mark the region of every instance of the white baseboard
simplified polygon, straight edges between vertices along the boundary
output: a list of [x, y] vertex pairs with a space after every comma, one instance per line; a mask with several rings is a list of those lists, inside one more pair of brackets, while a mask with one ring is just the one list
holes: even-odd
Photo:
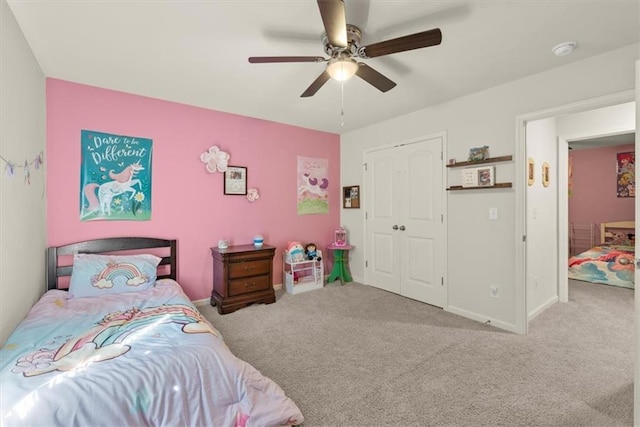
[[210, 298], [204, 298], [206, 299], [193, 300], [192, 302], [196, 307], [205, 306], [210, 304]]
[[556, 295], [551, 298], [540, 306], [531, 312], [528, 316], [528, 321], [532, 320], [547, 309], [548, 308], [554, 304], [559, 301], [559, 297]]
[[518, 333], [516, 326], [517, 325], [511, 324], [488, 317], [484, 316], [462, 309], [453, 306], [449, 306], [444, 308], [444, 310], [470, 319], [502, 329], [514, 333]]

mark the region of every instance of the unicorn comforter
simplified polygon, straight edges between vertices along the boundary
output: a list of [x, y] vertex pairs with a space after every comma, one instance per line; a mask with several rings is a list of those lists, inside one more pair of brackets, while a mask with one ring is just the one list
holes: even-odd
[[238, 426], [264, 426], [302, 423], [303, 417], [295, 403], [287, 397], [279, 386], [230, 352], [219, 334], [202, 316], [187, 298], [178, 284], [171, 280], [160, 280], [154, 287], [146, 291], [89, 298], [68, 299], [65, 291], [49, 290], [34, 306], [28, 316], [17, 328], [0, 351], [0, 424], [7, 426], [18, 425], [137, 425], [175, 426], [182, 425]]

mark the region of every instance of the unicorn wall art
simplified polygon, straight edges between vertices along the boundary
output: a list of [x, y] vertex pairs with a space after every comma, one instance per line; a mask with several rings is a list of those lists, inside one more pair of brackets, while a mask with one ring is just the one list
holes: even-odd
[[[130, 199], [134, 198], [137, 192], [134, 186], [138, 185], [138, 189], [142, 189], [141, 180], [132, 178], [140, 171], [145, 168], [137, 162], [128, 166], [119, 173], [114, 173], [114, 170], [109, 171], [109, 177], [113, 180], [100, 185], [93, 183], [85, 185], [84, 189], [84, 193], [89, 203], [88, 210], [95, 211], [99, 209], [102, 215], [111, 215], [111, 206], [114, 197], [119, 196], [124, 193], [130, 193]], [[94, 194], [97, 188], [99, 195]]]
[[81, 174], [80, 217], [82, 221], [99, 220], [149, 220], [151, 215], [151, 155], [152, 141], [148, 139], [113, 135], [82, 130], [82, 169]]
[[328, 213], [329, 178], [328, 177], [328, 159], [300, 157], [297, 158], [298, 164], [297, 189], [297, 209], [299, 215]]

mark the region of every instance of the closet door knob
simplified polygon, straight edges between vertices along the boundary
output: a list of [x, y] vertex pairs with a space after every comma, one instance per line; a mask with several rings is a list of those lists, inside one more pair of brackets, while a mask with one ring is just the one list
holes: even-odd
[[398, 230], [399, 226], [398, 228], [398, 225], [395, 225], [391, 228], [394, 230]]
[[403, 231], [407, 228], [403, 225], [398, 228], [402, 231]]

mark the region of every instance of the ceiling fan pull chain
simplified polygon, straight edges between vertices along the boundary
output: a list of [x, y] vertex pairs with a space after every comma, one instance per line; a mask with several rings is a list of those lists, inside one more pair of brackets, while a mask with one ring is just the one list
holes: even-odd
[[344, 124], [344, 81], [341, 82], [341, 125], [343, 128]]

